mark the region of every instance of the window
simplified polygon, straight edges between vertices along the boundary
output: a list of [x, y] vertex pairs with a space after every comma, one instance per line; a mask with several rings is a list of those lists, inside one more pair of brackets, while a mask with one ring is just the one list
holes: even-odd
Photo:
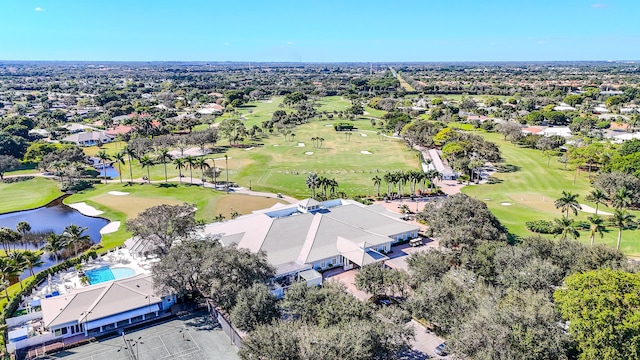
[[54, 331], [54, 335], [56, 336], [59, 336], [67, 334], [68, 330], [66, 327], [64, 328], [57, 329]]

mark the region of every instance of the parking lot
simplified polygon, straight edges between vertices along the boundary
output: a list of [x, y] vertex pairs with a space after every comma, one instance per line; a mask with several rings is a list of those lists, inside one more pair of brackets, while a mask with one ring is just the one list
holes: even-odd
[[128, 360], [132, 359], [147, 360], [178, 359], [201, 360], [210, 359], [233, 360], [239, 359], [235, 346], [231, 345], [229, 338], [216, 326], [211, 322], [207, 312], [199, 312], [199, 313], [155, 325], [119, 336], [63, 351], [40, 358], [41, 359], [88, 360]]

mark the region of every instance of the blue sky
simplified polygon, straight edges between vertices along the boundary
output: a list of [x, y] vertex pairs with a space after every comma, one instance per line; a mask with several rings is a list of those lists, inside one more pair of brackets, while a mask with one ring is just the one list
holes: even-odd
[[522, 0], [508, 1], [486, 0], [399, 0], [391, 1], [331, 0], [235, 1], [205, 0], [161, 1], [137, 0], [0, 0], [0, 60], [178, 61], [256, 61], [318, 62], [465, 61], [627, 60], [640, 60], [640, 0], [606, 0], [598, 1], [562, 0]]

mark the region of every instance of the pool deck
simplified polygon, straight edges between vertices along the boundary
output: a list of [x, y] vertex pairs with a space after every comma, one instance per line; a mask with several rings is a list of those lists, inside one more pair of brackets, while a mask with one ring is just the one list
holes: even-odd
[[[135, 273], [130, 276], [141, 274], [149, 274], [153, 263], [160, 260], [157, 258], [149, 258], [137, 257], [131, 253], [128, 249], [119, 249], [104, 255], [94, 260], [88, 260], [82, 264], [82, 272], [104, 267], [117, 268], [123, 267], [132, 269]], [[32, 293], [24, 299], [19, 309], [28, 309], [33, 302], [51, 295], [56, 292], [60, 295], [68, 293], [74, 289], [86, 287], [92, 285], [86, 285], [81, 282], [82, 275], [75, 269], [69, 269], [52, 276], [46, 280], [32, 291]]]

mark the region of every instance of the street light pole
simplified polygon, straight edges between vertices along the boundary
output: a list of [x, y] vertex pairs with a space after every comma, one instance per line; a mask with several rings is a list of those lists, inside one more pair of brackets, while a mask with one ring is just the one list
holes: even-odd
[[225, 154], [225, 159], [226, 177], [226, 189], [227, 195], [229, 192], [229, 186], [228, 169], [228, 155]]

